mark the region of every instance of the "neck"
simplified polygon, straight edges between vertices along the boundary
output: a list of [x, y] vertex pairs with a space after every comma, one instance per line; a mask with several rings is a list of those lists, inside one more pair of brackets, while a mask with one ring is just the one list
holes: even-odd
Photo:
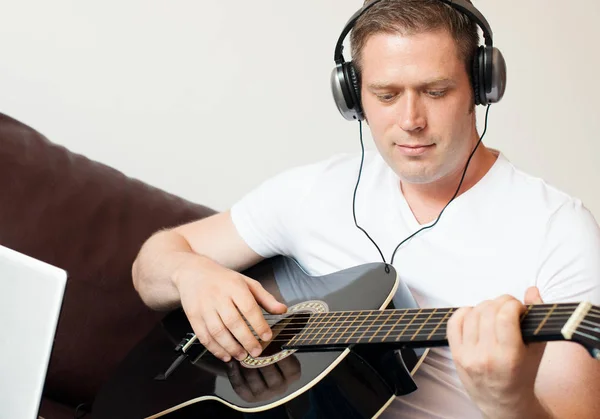
[[[416, 219], [421, 223], [428, 222], [436, 218], [439, 213], [454, 195], [462, 177], [465, 166], [467, 162], [468, 155], [462, 163], [458, 166], [456, 170], [434, 182], [423, 184], [412, 184], [402, 181], [400, 186], [403, 194]], [[483, 178], [493, 165], [497, 158], [497, 154], [480, 144], [474, 154], [469, 164], [463, 181], [457, 195], [458, 196], [469, 190]], [[473, 145], [476, 144], [477, 138]]]
[[[302, 324], [302, 332], [294, 333], [292, 338], [284, 347], [288, 349], [327, 349], [343, 348], [353, 344], [386, 344], [393, 347], [411, 346], [415, 347], [448, 346], [446, 334], [447, 322], [457, 308], [429, 308], [427, 309], [401, 309], [350, 311], [311, 314], [307, 313], [295, 314], [291, 322], [296, 327]], [[521, 318], [521, 330], [525, 342], [559, 340], [564, 340], [562, 330], [578, 307], [578, 303], [565, 303], [563, 304], [544, 304], [528, 306]], [[287, 335], [283, 331], [282, 336]]]

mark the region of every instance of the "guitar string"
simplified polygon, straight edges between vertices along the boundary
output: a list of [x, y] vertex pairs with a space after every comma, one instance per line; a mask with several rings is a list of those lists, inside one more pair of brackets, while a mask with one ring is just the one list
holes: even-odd
[[[370, 315], [382, 312], [386, 313], [403, 314], [413, 312], [416, 314], [425, 314], [430, 312], [436, 310], [435, 314], [444, 314], [448, 312], [452, 312], [457, 310], [461, 307], [441, 308], [436, 308], [430, 307], [421, 309], [417, 308], [405, 309], [383, 309], [379, 310], [375, 309], [371, 310], [350, 310], [332, 311], [319, 313], [309, 312], [295, 312], [280, 314], [275, 314], [263, 313], [263, 317], [266, 319], [283, 319], [291, 316], [306, 315], [341, 315], [351, 313], [360, 313], [357, 315]], [[554, 308], [554, 312], [566, 313], [562, 310], [572, 310], [568, 313], [573, 313], [578, 304], [575, 303], [571, 304], [561, 304], [555, 308], [553, 304], [533, 305], [526, 306], [530, 312], [532, 311], [539, 312], [539, 310], [547, 310]], [[600, 310], [591, 309], [590, 312], [600, 315]]]
[[[314, 335], [329, 333], [330, 336], [341, 332], [345, 334], [349, 331], [357, 331], [366, 332], [377, 327], [382, 327], [377, 333], [385, 333], [399, 329], [400, 324], [394, 325], [383, 325], [377, 324], [375, 325], [358, 325], [354, 326], [350, 325], [345, 328], [341, 327], [333, 331], [330, 326], [316, 326], [311, 329], [303, 328], [294, 328], [284, 327], [278, 335], [281, 336], [285, 333], [290, 332], [296, 332], [288, 336], [299, 336], [299, 331], [307, 331], [307, 335], [316, 334]], [[411, 324], [403, 329], [403, 333], [408, 332], [415, 332], [419, 330], [422, 332], [432, 331], [440, 328], [441, 324], [430, 327]], [[545, 328], [556, 327], [561, 328], [564, 326], [564, 322], [555, 322], [549, 321], [544, 324], [540, 330]], [[582, 322], [579, 327], [595, 332], [596, 327], [600, 325], [594, 323]], [[520, 330], [535, 330], [539, 328], [539, 325], [533, 324], [535, 325], [528, 325]], [[256, 337], [258, 335], [254, 332], [253, 333]], [[343, 331], [338, 330], [343, 328]]]
[[[297, 325], [303, 327], [308, 324], [311, 326], [322, 326], [326, 325], [331, 326], [342, 326], [362, 321], [363, 324], [372, 325], [380, 325], [397, 321], [396, 325], [402, 325], [408, 323], [418, 326], [425, 324], [439, 323], [442, 320], [447, 321], [446, 316], [437, 317], [427, 316], [427, 318], [422, 318], [418, 319], [413, 316], [405, 319], [400, 316], [400, 321], [398, 316], [393, 317], [385, 316], [374, 316], [370, 318], [367, 316], [352, 318], [353, 317], [342, 319], [338, 318], [321, 321], [319, 319], [309, 318], [305, 320], [299, 319], [287, 322], [280, 322], [284, 326]], [[532, 320], [533, 321], [545, 318], [549, 314], [529, 315], [520, 321], [523, 322]], [[572, 316], [563, 314], [553, 315], [547, 320], [559, 320], [565, 322]], [[279, 324], [279, 322], [268, 325], [272, 327]], [[246, 320], [245, 324], [251, 327], [251, 324]]]
[[[344, 344], [359, 343], [360, 340], [383, 338], [386, 335], [376, 336], [369, 336], [371, 335], [359, 337], [357, 336], [353, 336], [345, 338], [341, 336], [335, 341], [330, 344]], [[327, 340], [323, 343], [312, 343], [318, 337], [316, 336], [311, 339], [302, 338], [304, 339], [299, 339], [300, 342], [294, 344], [293, 346], [307, 346], [311, 345], [320, 346], [327, 346]], [[442, 330], [441, 332], [437, 332], [428, 337], [428, 340], [447, 340], [447, 334]], [[279, 337], [266, 343], [281, 343], [284, 347], [286, 343], [289, 344], [296, 335], [292, 335], [290, 339], [281, 339]], [[600, 342], [600, 338], [592, 336], [586, 333], [576, 331], [572, 334], [583, 336], [593, 341]], [[407, 343], [406, 340], [400, 340], [402, 336], [407, 337], [411, 334], [402, 335], [397, 337], [396, 340], [389, 338], [389, 342], [394, 341], [401, 343]], [[530, 332], [535, 330], [535, 327], [530, 330], [525, 330], [522, 332]], [[322, 340], [327, 336], [325, 336], [318, 340]], [[356, 343], [352, 341], [356, 339]], [[418, 340], [417, 340], [419, 342], [423, 342]]]
[[[354, 317], [379, 315], [379, 313], [395, 315], [427, 315], [432, 314], [433, 309], [424, 309], [425, 311], [419, 311], [419, 309], [413, 309], [408, 311], [404, 310], [380, 310], [358, 311], [339, 311], [318, 313], [304, 312], [289, 313], [282, 315], [264, 315], [265, 320], [281, 320], [292, 317], [298, 317], [302, 316], [309, 317], [332, 316], [330, 317], [349, 315], [356, 313]], [[572, 315], [575, 310], [561, 307], [553, 310], [553, 313], [568, 314]], [[448, 313], [452, 313], [459, 309], [437, 309], [433, 315], [444, 315]], [[529, 309], [527, 312], [528, 315], [537, 314], [547, 314], [549, 309], [544, 308], [542, 312], [540, 309]], [[598, 313], [589, 311], [586, 315], [598, 318], [600, 317], [600, 310]]]
[[[373, 321], [379, 317], [381, 321], [393, 321], [401, 317], [406, 315], [406, 313], [395, 313], [387, 315], [384, 311], [380, 316], [379, 311], [367, 314], [359, 314], [355, 316], [345, 315], [349, 317], [342, 320], [343, 315], [331, 315], [328, 319], [325, 315], [321, 317], [312, 315], [309, 313], [294, 314], [286, 317], [282, 317], [281, 320], [290, 319], [286, 324], [305, 324], [309, 322], [324, 324], [334, 323], [337, 324], [343, 324], [347, 322], [353, 322], [362, 320], [367, 321]], [[426, 321], [439, 320], [440, 317], [444, 317], [451, 312], [437, 312], [435, 313], [417, 313], [414, 315], [410, 315], [404, 320], [400, 320], [400, 325], [403, 322], [412, 322], [416, 324], [422, 324], [419, 322]], [[553, 311], [550, 318], [558, 318], [567, 320], [572, 316], [573, 312], [569, 311]], [[536, 319], [547, 316], [549, 312], [534, 312], [530, 311], [526, 316], [521, 319], [523, 321], [531, 319]], [[586, 317], [600, 319], [600, 316], [592, 315], [588, 314]], [[279, 322], [271, 323], [267, 321], [268, 326], [274, 326]], [[250, 322], [245, 318], [245, 324], [250, 325]], [[428, 319], [420, 318], [414, 318], [419, 316], [426, 317]]]
[[[404, 330], [397, 330], [395, 333], [401, 332], [401, 335], [405, 335], [409, 336], [415, 333], [409, 333], [419, 331], [418, 335], [426, 335], [426, 332], [432, 332], [440, 328], [436, 327], [428, 328], [424, 327], [419, 330], [419, 327], [409, 327]], [[276, 339], [267, 342], [287, 342], [294, 338], [294, 337], [301, 336], [299, 333], [285, 334], [291, 330], [284, 328], [281, 333], [277, 334]], [[338, 330], [331, 332], [327, 335], [317, 328], [316, 332], [313, 328], [313, 331], [309, 331], [306, 337], [301, 338], [306, 339], [309, 337], [316, 339], [322, 334], [321, 340], [322, 338], [334, 336], [341, 331]], [[338, 339], [342, 339], [344, 335], [350, 331], [354, 332], [359, 331], [364, 335], [368, 333], [369, 326], [352, 326], [352, 330], [348, 327], [341, 332]], [[391, 329], [383, 329], [379, 330], [374, 334], [369, 334], [365, 337], [382, 337], [394, 331], [395, 327]], [[561, 326], [565, 323], [546, 322], [540, 330], [548, 333], [547, 328]], [[538, 325], [532, 325], [521, 329], [523, 333], [531, 332], [538, 329]], [[440, 329], [441, 330], [432, 334], [432, 336], [445, 335], [445, 329]], [[597, 330], [580, 325], [581, 328], [595, 332]], [[258, 336], [253, 332], [254, 335], [258, 340]], [[593, 323], [592, 326], [598, 326], [597, 324]], [[366, 328], [365, 330], [361, 330], [361, 328]], [[298, 329], [302, 331], [307, 329]], [[313, 334], [315, 336], [309, 336]]]
[[[376, 317], [378, 316], [394, 318], [400, 316], [406, 316], [409, 318], [420, 316], [444, 316], [448, 314], [453, 314], [452, 310], [447, 312], [441, 311], [432, 312], [432, 311], [410, 313], [406, 312], [377, 311], [376, 310], [367, 313], [363, 312], [357, 312], [353, 315], [354, 312], [346, 312], [343, 314], [337, 314], [341, 312], [313, 313], [294, 313], [289, 315], [276, 318], [267, 318], [264, 320], [275, 320], [279, 321], [287, 319], [315, 319], [315, 321], [324, 319], [337, 320], [341, 319], [343, 317], [361, 318]], [[575, 312], [572, 310], [568, 310], [564, 311], [560, 310], [547, 310], [543, 311], [537, 310], [533, 311], [531, 310], [525, 313], [527, 318], [539, 316], [546, 316], [550, 311], [552, 316], [559, 314], [569, 317]], [[600, 315], [587, 313], [586, 317], [600, 318]]]
[[[556, 326], [555, 322], [560, 320], [560, 322], [565, 321], [572, 315], [572, 312], [564, 312], [559, 310], [553, 312], [553, 317], [544, 324], [544, 328], [549, 325]], [[545, 316], [549, 313], [539, 312], [539, 308], [543, 305], [529, 306], [530, 310], [525, 319], [532, 319], [541, 316]], [[316, 313], [289, 313], [285, 315], [270, 315], [270, 319], [275, 319], [280, 320], [298, 316], [308, 316], [309, 318]], [[338, 333], [340, 328], [344, 328], [342, 333], [345, 333], [350, 330], [350, 327], [370, 327], [361, 325], [357, 326], [344, 326], [343, 324], [347, 322], [351, 323], [356, 321], [358, 319], [354, 318], [352, 319], [343, 320], [334, 333]], [[291, 321], [286, 323], [283, 330], [291, 331], [290, 325], [300, 324], [303, 326], [300, 330], [306, 329], [306, 324], [309, 322], [299, 321]], [[440, 311], [433, 313], [430, 319], [437, 315], [446, 315], [458, 308], [450, 308], [448, 309], [440, 309]], [[386, 322], [401, 314], [406, 315], [408, 311], [413, 310], [414, 309], [399, 309], [398, 313], [394, 313], [385, 320]], [[588, 329], [594, 332], [598, 330], [598, 323], [593, 323], [583, 318], [582, 322], [594, 326], [594, 329]], [[245, 319], [247, 325], [258, 340], [258, 337], [249, 322]], [[372, 315], [374, 316], [377, 311], [371, 313], [355, 316], [356, 317], [366, 316], [365, 320]], [[405, 324], [403, 320], [402, 320], [394, 324], [393, 328], [401, 326]], [[344, 312], [333, 312], [321, 313], [321, 314], [344, 313], [353, 313], [356, 311], [346, 311]], [[375, 326], [382, 326], [382, 331], [389, 332], [385, 328], [391, 326], [386, 324], [380, 325], [373, 325]], [[563, 315], [563, 314], [567, 317], [556, 319], [556, 314]], [[416, 323], [413, 319], [413, 324], [417, 330], [420, 323]], [[423, 331], [435, 330], [423, 327]], [[415, 329], [406, 328], [408, 329], [402, 333], [408, 331], [415, 331]], [[334, 327], [339, 323], [337, 321], [334, 325], [329, 326], [329, 328]], [[329, 323], [331, 320], [323, 322], [324, 326]], [[417, 313], [417, 315], [427, 315], [426, 313]], [[600, 318], [600, 316], [592, 315], [590, 317]], [[566, 305], [561, 305], [561, 308], [565, 308], [568, 304]], [[600, 310], [594, 310], [594, 306], [591, 311], [596, 311], [600, 312]], [[274, 326], [278, 323], [271, 324], [268, 326]], [[447, 310], [445, 314], [442, 310]], [[528, 329], [523, 329], [523, 331], [528, 331]], [[274, 342], [278, 340], [274, 340], [269, 342]], [[574, 306], [579, 305], [574, 303]], [[590, 316], [589, 311], [587, 316]], [[193, 334], [194, 338], [197, 335]], [[292, 335], [297, 337], [297, 334]], [[418, 322], [420, 320], [414, 319]], [[594, 337], [589, 338], [596, 339]], [[386, 317], [382, 315], [381, 317]]]
[[[364, 336], [360, 338], [355, 336], [344, 338], [345, 337], [340, 337], [330, 345], [339, 344], [359, 343], [362, 340], [375, 340], [384, 337], [384, 335], [380, 336]], [[293, 345], [302, 346], [314, 345], [317, 346], [328, 346], [327, 339], [321, 338], [325, 342], [321, 343], [314, 343], [314, 341], [318, 339], [313, 338], [311, 339], [299, 339], [299, 341]], [[447, 334], [440, 332], [436, 332], [426, 340], [447, 340]], [[580, 335], [594, 341], [600, 342], [600, 338], [592, 336], [586, 333], [576, 331], [572, 334]], [[272, 341], [268, 341], [267, 343], [280, 343], [284, 346], [292, 341], [293, 337], [289, 339], [276, 339]], [[407, 343], [407, 340], [402, 340], [400, 336], [395, 340], [388, 337], [386, 341], [392, 342], [393, 341], [403, 343]], [[416, 339], [417, 342], [422, 342], [422, 340]], [[416, 337], [410, 340], [412, 341], [416, 338]], [[567, 341], [570, 339], [562, 339]]]

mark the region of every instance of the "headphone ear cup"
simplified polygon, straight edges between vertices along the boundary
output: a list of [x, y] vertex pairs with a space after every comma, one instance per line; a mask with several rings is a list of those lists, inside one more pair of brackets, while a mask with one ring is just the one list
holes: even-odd
[[486, 101], [489, 103], [495, 103], [500, 101], [504, 94], [506, 86], [506, 64], [503, 56], [497, 48], [490, 48], [488, 47], [486, 51], [486, 59], [490, 63], [485, 67], [490, 69], [490, 73], [486, 81]]
[[345, 71], [349, 85], [349, 90], [352, 97], [353, 104], [354, 104], [353, 108], [356, 114], [357, 120], [363, 120], [364, 118], [361, 102], [361, 95], [360, 78], [356, 69], [356, 68], [351, 61], [344, 64]]
[[475, 56], [473, 64], [473, 86], [476, 105], [486, 105], [499, 102], [502, 98], [504, 94], [506, 86], [506, 64], [503, 55], [496, 47], [480, 46]]
[[343, 62], [337, 64], [331, 74], [331, 87], [334, 100], [339, 111], [344, 118], [350, 121], [359, 120], [363, 119], [362, 110], [360, 104], [360, 91], [358, 77], [351, 62], [347, 63]]
[[479, 46], [477, 51], [474, 57], [473, 62], [472, 77], [472, 81], [474, 93], [474, 100], [476, 105], [487, 105], [486, 95], [485, 76], [484, 72], [485, 68], [484, 59], [485, 61], [484, 54], [485, 54], [483, 46]]

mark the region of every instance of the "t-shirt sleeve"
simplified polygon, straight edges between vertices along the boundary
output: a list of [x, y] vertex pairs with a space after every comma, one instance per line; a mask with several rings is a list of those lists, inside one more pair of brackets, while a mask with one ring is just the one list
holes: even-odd
[[543, 300], [548, 303], [588, 301], [595, 305], [600, 305], [600, 229], [592, 214], [579, 200], [571, 199], [557, 209], [548, 222], [545, 240], [543, 244], [537, 278], [537, 285]]
[[259, 255], [266, 258], [278, 255], [290, 255], [296, 231], [302, 224], [302, 209], [311, 190], [321, 172], [323, 163], [321, 162], [289, 169], [265, 181], [234, 204], [230, 211], [233, 222], [242, 239]]

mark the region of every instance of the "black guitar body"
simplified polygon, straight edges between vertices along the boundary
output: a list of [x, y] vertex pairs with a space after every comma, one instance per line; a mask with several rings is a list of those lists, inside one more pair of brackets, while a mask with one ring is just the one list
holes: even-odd
[[[282, 351], [277, 338], [297, 329], [281, 323], [273, 328], [274, 336], [258, 359], [263, 364], [244, 366], [234, 359], [226, 364], [214, 357], [197, 342], [176, 362], [179, 354], [174, 349], [192, 330], [183, 312], [177, 310], [170, 313], [123, 361], [114, 375], [99, 393], [93, 407], [93, 419], [182, 418], [240, 418], [263, 419], [371, 418], [380, 415], [394, 397], [414, 391], [416, 387], [411, 377], [425, 355], [423, 351], [416, 352], [411, 349], [396, 351], [377, 345], [357, 345], [349, 348], [315, 352]], [[243, 273], [260, 281], [265, 288], [291, 309], [314, 311], [378, 310], [392, 307], [392, 297], [396, 294], [397, 308], [416, 308], [416, 304], [407, 287], [398, 280], [395, 269], [382, 263], [365, 264], [321, 277], [311, 277], [292, 259], [280, 256], [264, 261]]]

